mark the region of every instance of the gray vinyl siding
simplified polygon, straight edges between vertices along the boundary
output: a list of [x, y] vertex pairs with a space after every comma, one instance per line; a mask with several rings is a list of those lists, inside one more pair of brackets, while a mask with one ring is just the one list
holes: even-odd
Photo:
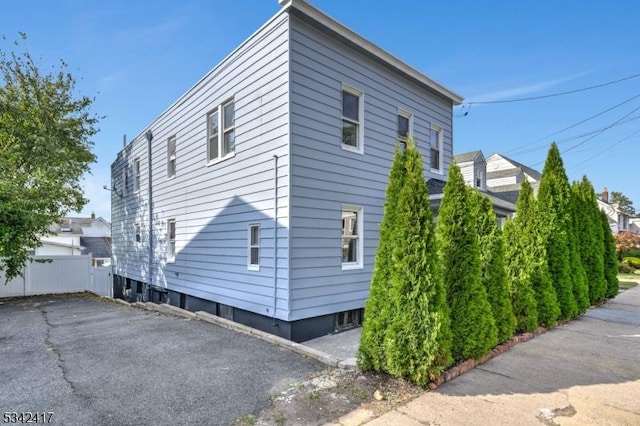
[[[397, 108], [413, 113], [413, 133], [424, 156], [425, 176], [443, 179], [443, 175], [431, 173], [429, 166], [429, 131], [432, 124], [443, 128], [444, 144], [444, 171], [446, 175], [451, 156], [451, 102], [423, 88], [292, 16], [291, 21], [291, 208], [290, 321], [363, 307], [368, 294], [384, 201], [384, 196], [397, 133]], [[364, 92], [364, 155], [341, 149], [341, 92], [343, 83]], [[341, 213], [342, 205], [362, 206], [364, 213], [364, 260], [362, 269], [341, 270]]]
[[[114, 180], [120, 179], [121, 158], [139, 154], [143, 159], [142, 189], [138, 197], [129, 196], [121, 201], [113, 194], [114, 273], [183, 293], [269, 316], [273, 315], [274, 258], [277, 262], [277, 317], [286, 320], [289, 316], [289, 162], [288, 129], [289, 71], [288, 14], [279, 14], [259, 30], [171, 106], [124, 149], [112, 167]], [[235, 156], [213, 164], [207, 164], [207, 113], [232, 97], [235, 104]], [[136, 246], [126, 232], [137, 220], [148, 230], [147, 143], [144, 135], [147, 130], [153, 131], [153, 268], [148, 267], [148, 237]], [[248, 271], [248, 225], [260, 224], [261, 234], [260, 270]], [[167, 262], [167, 219], [176, 219], [176, 263]], [[278, 156], [277, 182], [278, 190], [278, 252], [274, 254], [274, 155]], [[167, 139], [176, 135], [176, 177], [169, 179], [167, 175]]]

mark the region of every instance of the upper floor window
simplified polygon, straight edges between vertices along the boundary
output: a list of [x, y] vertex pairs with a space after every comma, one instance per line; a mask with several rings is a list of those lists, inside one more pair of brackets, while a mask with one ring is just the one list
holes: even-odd
[[402, 141], [406, 141], [408, 137], [412, 137], [412, 114], [403, 110], [399, 109], [397, 117], [397, 135], [398, 139]]
[[363, 118], [364, 112], [364, 93], [353, 88], [343, 85], [342, 92], [342, 148], [361, 153], [363, 152], [364, 132], [364, 122]]
[[176, 136], [173, 136], [168, 139], [167, 156], [168, 160], [167, 169], [167, 174], [168, 178], [175, 177], [176, 171]]
[[436, 126], [432, 126], [430, 132], [430, 158], [431, 171], [441, 173], [443, 172], [442, 166], [443, 160], [443, 140], [442, 129]]
[[141, 224], [139, 223], [135, 223], [135, 242], [139, 243], [140, 241], [141, 243]]
[[140, 190], [141, 176], [140, 165], [140, 161], [137, 157], [134, 161], [134, 192], [138, 192]]
[[257, 224], [250, 224], [249, 227], [249, 248], [248, 246], [249, 254], [249, 258], [248, 269], [253, 270], [259, 270], [260, 262], [260, 226]]
[[176, 253], [176, 219], [169, 219], [167, 223], [167, 262], [174, 262]]
[[207, 119], [208, 127], [207, 131], [208, 135], [207, 154], [208, 161], [212, 161], [223, 158], [235, 153], [235, 112], [234, 101], [231, 100], [224, 103], [208, 114]]
[[363, 262], [362, 252], [363, 250], [362, 227], [362, 217], [363, 213], [361, 207], [349, 206], [343, 206], [342, 211], [342, 269], [355, 269], [362, 268]]

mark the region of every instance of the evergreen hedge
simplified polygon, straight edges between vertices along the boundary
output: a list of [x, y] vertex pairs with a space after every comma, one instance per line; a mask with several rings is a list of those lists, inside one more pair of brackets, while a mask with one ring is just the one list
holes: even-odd
[[451, 314], [452, 354], [455, 360], [461, 360], [481, 357], [497, 344], [497, 330], [491, 307], [487, 299], [487, 294], [481, 280], [481, 268], [478, 237], [473, 221], [473, 190], [466, 186], [459, 168], [453, 164], [449, 167], [448, 180], [444, 188], [444, 194], [439, 211], [437, 227], [437, 240], [444, 277], [447, 299]]
[[569, 319], [575, 317], [578, 313], [578, 307], [573, 292], [573, 282], [571, 260], [571, 223], [569, 209], [569, 196], [570, 192], [568, 180], [560, 154], [556, 144], [553, 142], [548, 153], [543, 171], [537, 200], [540, 223], [543, 239], [546, 243], [547, 257], [549, 270], [556, 293], [561, 319]]
[[574, 214], [576, 218], [579, 251], [584, 269], [586, 273], [588, 286], [589, 304], [594, 304], [604, 299], [607, 286], [604, 268], [604, 239], [599, 209], [593, 187], [585, 175], [581, 181], [573, 184], [572, 189], [574, 196]]
[[[427, 186], [423, 173], [423, 159], [412, 140], [409, 140], [404, 154], [396, 153], [387, 193], [397, 190], [397, 200], [387, 200], [383, 221], [384, 233], [381, 228], [380, 252], [376, 257], [376, 273], [374, 280], [378, 289], [371, 292], [363, 325], [363, 334], [358, 355], [359, 364], [363, 368], [376, 368], [399, 377], [406, 377], [423, 387], [451, 364], [451, 338], [445, 291], [438, 264], [433, 218], [429, 203]], [[387, 209], [395, 205], [393, 213]], [[376, 318], [382, 312], [382, 319]], [[388, 259], [381, 258], [386, 253]], [[388, 305], [389, 311], [382, 305]]]
[[398, 243], [393, 234], [398, 225], [398, 201], [400, 193], [404, 185], [405, 175], [405, 152], [396, 146], [395, 152], [390, 171], [387, 185], [383, 219], [380, 225], [379, 241], [376, 253], [369, 295], [365, 305], [364, 317], [360, 344], [357, 356], [360, 367], [365, 370], [386, 371], [386, 360], [384, 354], [384, 345], [385, 334], [394, 315], [393, 310], [394, 306], [390, 299], [390, 278], [393, 265], [391, 257], [394, 245]]
[[479, 241], [481, 269], [481, 279], [486, 291], [496, 325], [498, 342], [503, 342], [511, 338], [515, 332], [516, 322], [511, 302], [509, 281], [505, 263], [505, 251], [504, 242], [491, 201], [477, 191], [473, 191], [476, 206], [475, 219]]
[[586, 236], [582, 231], [585, 226], [588, 226], [588, 219], [584, 217], [581, 210], [582, 206], [578, 195], [570, 186], [568, 207], [569, 213], [567, 232], [571, 266], [572, 286], [573, 294], [577, 309], [576, 315], [581, 315], [586, 312], [590, 305], [588, 278], [582, 256], [581, 251], [582, 246], [580, 240]]
[[607, 284], [605, 295], [607, 298], [611, 298], [615, 296], [619, 289], [619, 285], [617, 276], [618, 270], [618, 261], [616, 252], [615, 239], [611, 231], [607, 215], [601, 211], [600, 214], [604, 247], [603, 253], [605, 276]]

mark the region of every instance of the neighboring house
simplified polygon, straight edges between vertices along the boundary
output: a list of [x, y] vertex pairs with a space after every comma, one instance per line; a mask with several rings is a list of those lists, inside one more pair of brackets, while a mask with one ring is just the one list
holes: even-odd
[[503, 224], [506, 219], [513, 216], [516, 209], [515, 204], [510, 197], [505, 197], [503, 193], [499, 192], [495, 192], [487, 187], [487, 162], [482, 152], [478, 150], [453, 156], [453, 161], [457, 164], [460, 169], [466, 184], [482, 193], [490, 199], [497, 217], [500, 224]]
[[537, 194], [541, 177], [541, 173], [534, 169], [498, 153], [494, 153], [486, 159], [486, 185], [489, 190], [497, 194], [499, 193], [501, 198], [515, 204], [517, 200], [522, 182], [526, 179], [531, 184], [534, 194]]
[[92, 266], [101, 266], [110, 264], [111, 258], [111, 224], [101, 217], [97, 217], [93, 213], [90, 218], [78, 217], [63, 217], [59, 223], [53, 224], [49, 227], [50, 234], [41, 238], [42, 245], [34, 250], [34, 254], [47, 256], [62, 255], [71, 255], [92, 254]]
[[630, 221], [630, 231], [637, 234], [640, 234], [640, 218], [631, 218]]
[[634, 226], [632, 217], [627, 213], [620, 210], [618, 204], [609, 204], [609, 193], [606, 186], [601, 194], [601, 198], [597, 200], [600, 210], [605, 212], [609, 220], [609, 224], [613, 233], [616, 234], [619, 232], [634, 232]]
[[452, 108], [463, 99], [302, 0], [280, 1], [282, 9], [214, 68], [121, 150], [112, 166], [112, 190], [114, 295], [168, 302], [193, 311], [204, 310], [299, 342], [360, 323], [369, 290], [388, 176], [397, 139], [414, 135], [425, 161], [425, 179], [445, 178], [452, 153]]

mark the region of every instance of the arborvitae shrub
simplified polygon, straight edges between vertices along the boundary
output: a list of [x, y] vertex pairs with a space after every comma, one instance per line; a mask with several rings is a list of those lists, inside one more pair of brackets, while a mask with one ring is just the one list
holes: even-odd
[[[363, 335], [358, 356], [361, 367], [372, 368], [377, 365], [378, 369], [399, 377], [406, 377], [418, 384], [423, 386], [442, 372], [452, 361], [450, 352], [451, 338], [445, 291], [438, 264], [434, 227], [426, 183], [424, 178], [422, 157], [413, 142], [409, 141], [404, 154], [396, 154], [396, 161], [402, 161], [400, 185], [390, 183], [387, 193], [397, 188], [394, 213], [385, 210], [385, 232], [380, 232], [385, 241], [382, 245], [388, 258], [382, 261], [382, 254], [376, 255], [376, 267], [377, 275], [373, 280], [383, 280], [384, 290], [373, 292], [370, 297], [381, 297], [375, 304], [367, 302], [367, 312], [363, 326]], [[376, 319], [376, 311], [369, 310], [371, 306], [386, 305], [390, 308], [383, 320], [385, 329], [366, 329], [380, 326], [382, 322]]]
[[439, 211], [437, 229], [438, 244], [445, 282], [446, 293], [451, 315], [452, 353], [455, 360], [481, 357], [497, 343], [497, 331], [491, 307], [487, 299], [486, 291], [481, 280], [481, 266], [477, 232], [473, 222], [473, 201], [472, 190], [466, 186], [459, 168], [452, 164], [449, 169], [448, 179]]
[[515, 332], [516, 322], [511, 302], [509, 280], [506, 269], [504, 240], [491, 202], [488, 198], [474, 191], [477, 206], [475, 221], [477, 228], [480, 252], [481, 272], [481, 279], [487, 293], [488, 300], [492, 310], [497, 329], [498, 342], [503, 342], [511, 338]]
[[399, 243], [393, 234], [398, 225], [398, 198], [403, 187], [406, 173], [405, 166], [405, 153], [397, 145], [389, 175], [383, 217], [380, 227], [380, 231], [369, 295], [366, 303], [362, 330], [361, 341], [358, 352], [358, 361], [361, 368], [379, 371], [385, 370], [385, 361], [383, 344], [386, 332], [393, 317], [394, 305], [390, 299], [390, 277], [393, 266], [391, 256], [394, 245]]
[[572, 190], [576, 204], [574, 206], [574, 213], [576, 221], [580, 255], [587, 278], [589, 305], [597, 303], [604, 299], [607, 286], [604, 270], [604, 240], [599, 208], [596, 199], [595, 193], [591, 184], [585, 175], [582, 181], [573, 185]]
[[538, 210], [543, 238], [546, 243], [549, 270], [556, 293], [557, 300], [561, 311], [560, 319], [569, 319], [577, 316], [578, 308], [573, 292], [570, 242], [571, 226], [569, 210], [569, 183], [557, 145], [553, 142], [548, 154], [543, 171], [538, 194]]
[[618, 293], [619, 285], [617, 275], [618, 267], [618, 263], [616, 251], [615, 240], [610, 228], [607, 216], [604, 212], [600, 212], [603, 239], [604, 243], [604, 248], [603, 252], [604, 262], [605, 276], [607, 284], [605, 295], [608, 299], [613, 297]]

